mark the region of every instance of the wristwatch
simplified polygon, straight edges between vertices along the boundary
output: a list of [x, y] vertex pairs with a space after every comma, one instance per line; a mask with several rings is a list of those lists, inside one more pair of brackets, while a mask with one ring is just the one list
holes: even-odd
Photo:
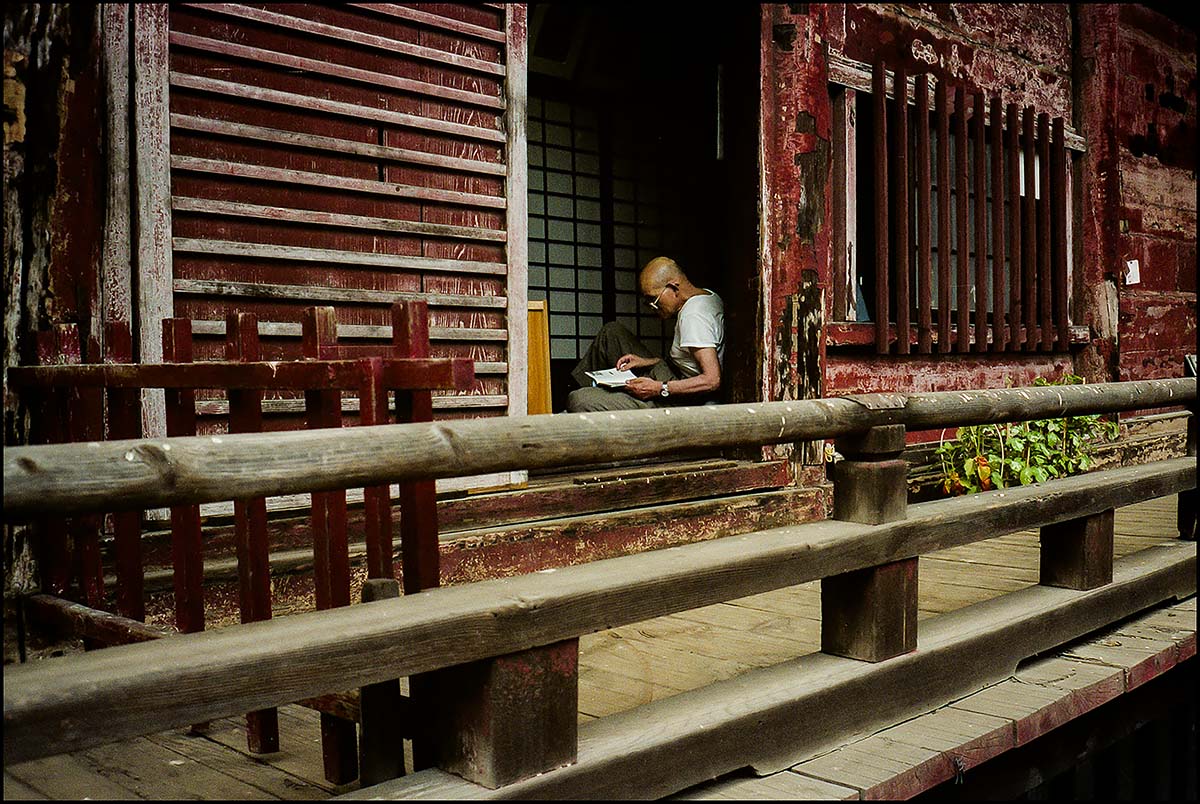
[[663, 382], [661, 387], [660, 394], [663, 397], [669, 397], [670, 393], [668, 387], [668, 382]]

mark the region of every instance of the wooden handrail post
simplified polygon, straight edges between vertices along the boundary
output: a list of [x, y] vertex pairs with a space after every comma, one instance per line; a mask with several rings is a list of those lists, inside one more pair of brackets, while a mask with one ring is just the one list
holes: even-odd
[[[824, 578], [821, 583], [822, 631], [822, 652], [872, 662], [877, 662], [916, 650], [917, 580], [918, 558], [911, 558]], [[834, 519], [870, 524], [880, 524], [905, 518], [907, 503], [907, 464], [901, 457], [905, 442], [905, 428], [902, 424], [873, 427], [864, 433], [837, 439], [837, 450], [847, 457], [834, 466]]]
[[578, 638], [448, 668], [436, 674], [444, 689], [455, 692], [443, 698], [437, 744], [441, 768], [492, 789], [574, 763], [577, 759], [578, 677]]
[[1110, 509], [1094, 515], [1078, 518], [1040, 527], [1040, 542], [1039, 584], [1077, 590], [1088, 590], [1113, 582], [1114, 509]]
[[[401, 694], [398, 678], [363, 686], [360, 691], [360, 783], [365, 787], [405, 775], [404, 752], [404, 725], [401, 720]], [[400, 597], [400, 586], [398, 580], [390, 578], [368, 578], [363, 584], [362, 603]]]

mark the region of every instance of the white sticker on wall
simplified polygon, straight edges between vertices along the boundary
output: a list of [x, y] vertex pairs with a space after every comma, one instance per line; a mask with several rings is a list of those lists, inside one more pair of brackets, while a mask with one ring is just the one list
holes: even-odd
[[1126, 264], [1125, 281], [1126, 285], [1140, 284], [1140, 270], [1139, 261], [1135, 259], [1133, 260], [1128, 260]]

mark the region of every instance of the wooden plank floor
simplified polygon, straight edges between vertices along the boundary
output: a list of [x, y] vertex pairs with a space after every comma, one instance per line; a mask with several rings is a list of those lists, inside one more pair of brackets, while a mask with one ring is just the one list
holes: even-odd
[[[5, 799], [66, 798], [119, 799], [322, 799], [356, 788], [356, 783], [338, 788], [323, 781], [317, 712], [289, 705], [280, 709], [281, 752], [257, 757], [247, 754], [244, 722], [235, 717], [213, 722], [202, 735], [169, 732], [4, 768]], [[619, 712], [687, 690], [819, 650], [820, 586], [814, 582], [584, 636], [581, 640], [579, 704], [581, 722]], [[918, 618], [924, 619], [1037, 583], [1038, 540], [1035, 532], [1022, 532], [921, 557]], [[1118, 557], [1176, 538], [1176, 500], [1170, 496], [1117, 511], [1115, 553]], [[809, 796], [823, 797], [815, 780], [803, 781]], [[785, 787], [798, 785], [795, 779], [784, 778]]]

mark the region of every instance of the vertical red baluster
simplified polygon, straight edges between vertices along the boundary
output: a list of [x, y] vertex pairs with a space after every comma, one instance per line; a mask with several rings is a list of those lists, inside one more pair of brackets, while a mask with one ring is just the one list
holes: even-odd
[[[388, 483], [364, 488], [365, 535], [367, 550], [368, 578], [394, 578], [391, 503]], [[378, 357], [361, 360], [363, 383], [359, 391], [361, 425], [366, 426], [387, 424], [388, 406], [388, 390], [382, 386], [382, 361]]]
[[[144, 572], [141, 542], [141, 511], [124, 511], [112, 515], [114, 533], [117, 610], [122, 616], [139, 621], [145, 620], [144, 595]], [[140, 436], [141, 424], [140, 388], [111, 387], [107, 389], [108, 440], [136, 439]], [[106, 325], [106, 361], [110, 363], [131, 364], [133, 360], [131, 331], [128, 322], [114, 321]]]
[[1023, 311], [1025, 331], [1024, 351], [1036, 350], [1040, 336], [1037, 331], [1037, 284], [1036, 277], [1037, 257], [1036, 206], [1036, 177], [1034, 127], [1034, 114], [1032, 106], [1026, 106], [1023, 113], [1024, 181], [1025, 194], [1022, 200], [1023, 262], [1022, 268], [1023, 282]]
[[886, 72], [884, 63], [880, 61], [874, 65], [872, 83], [875, 136], [874, 150], [875, 164], [876, 261], [875, 288], [876, 351], [885, 355], [889, 350], [889, 277], [888, 240], [889, 236], [888, 219], [888, 152], [886, 112]]
[[915, 97], [917, 120], [917, 143], [916, 156], [918, 169], [917, 184], [917, 222], [919, 246], [918, 269], [918, 351], [922, 354], [929, 354], [932, 350], [932, 292], [931, 187], [928, 74], [922, 74], [916, 78]]
[[990, 109], [991, 123], [990, 127], [992, 148], [991, 161], [991, 175], [992, 193], [991, 200], [992, 242], [992, 292], [993, 296], [992, 315], [992, 340], [991, 351], [1000, 352], [1005, 350], [1007, 343], [1007, 332], [1004, 319], [1006, 301], [1005, 276], [1004, 189], [1003, 166], [1003, 131], [1002, 106], [999, 96], [993, 96]]
[[967, 126], [967, 107], [965, 87], [958, 86], [955, 93], [956, 197], [957, 297], [957, 331], [956, 352], [965, 353], [970, 350], [969, 265], [968, 218], [969, 214], [968, 183], [969, 168]]
[[988, 166], [986, 155], [985, 108], [983, 93], [976, 92], [973, 96], [973, 115], [972, 120], [974, 160], [974, 203], [973, 207], [975, 235], [973, 244], [975, 255], [975, 332], [974, 351], [978, 353], [987, 351], [988, 328], [987, 323], [988, 305], [987, 292], [988, 286], [987, 253], [986, 180]]
[[[314, 543], [314, 580], [317, 609], [349, 605], [349, 569], [345, 490], [312, 493], [312, 524]], [[325, 777], [334, 784], [345, 784], [358, 776], [356, 723], [323, 712], [320, 716]], [[314, 307], [305, 309], [302, 325], [304, 356], [309, 359], [337, 359], [337, 333], [333, 307]], [[307, 426], [311, 429], [341, 427], [341, 392], [336, 389], [313, 389], [305, 392]]]
[[1066, 245], [1067, 231], [1067, 205], [1066, 201], [1067, 161], [1065, 142], [1065, 124], [1062, 117], [1056, 117], [1053, 122], [1053, 137], [1051, 175], [1051, 192], [1053, 236], [1054, 316], [1058, 333], [1058, 350], [1068, 351], [1070, 339], [1068, 308], [1068, 258]]
[[1049, 115], [1043, 112], [1038, 115], [1037, 126], [1040, 198], [1038, 202], [1037, 228], [1039, 241], [1042, 245], [1039, 250], [1038, 271], [1040, 336], [1040, 351], [1051, 351], [1054, 345], [1055, 333], [1052, 317], [1052, 295], [1053, 283], [1051, 259], [1051, 172], [1049, 134]]
[[[266, 498], [257, 498], [234, 501], [236, 546], [239, 578], [239, 605], [241, 622], [250, 622], [270, 619], [272, 614]], [[256, 316], [252, 314], [231, 312], [226, 317], [226, 361], [255, 362], [262, 360]], [[231, 433], [263, 432], [262, 391], [258, 389], [230, 389], [228, 393], [229, 407], [229, 429]], [[271, 753], [279, 750], [278, 716], [275, 707], [247, 713], [247, 744], [251, 753]]]
[[952, 227], [950, 211], [951, 182], [950, 177], [950, 154], [951, 150], [948, 89], [945, 80], [938, 80], [935, 92], [935, 110], [938, 143], [937, 166], [938, 196], [937, 210], [938, 222], [938, 353], [948, 353], [953, 350], [951, 325], [952, 317], [951, 286], [951, 233]]
[[1016, 104], [1008, 104], [1007, 109], [1007, 121], [1006, 142], [1008, 181], [1009, 261], [1010, 302], [1009, 311], [1009, 332], [1008, 343], [1013, 351], [1020, 349], [1023, 342], [1022, 237], [1021, 214], [1019, 134], [1018, 110]]
[[895, 246], [895, 272], [897, 335], [897, 350], [899, 354], [910, 354], [911, 317], [909, 272], [911, 259], [909, 229], [908, 119], [907, 108], [907, 74], [903, 66], [898, 66], [894, 74], [895, 166], [894, 174], [896, 239]]
[[[176, 625], [181, 632], [190, 633], [205, 630], [202, 588], [203, 571], [200, 516], [198, 504], [171, 507], [172, 539]], [[196, 435], [195, 391], [191, 389], [167, 389], [165, 393], [167, 433], [168, 437], [191, 436]], [[182, 318], [163, 319], [163, 349], [164, 363], [190, 363], [193, 359], [191, 320]]]

